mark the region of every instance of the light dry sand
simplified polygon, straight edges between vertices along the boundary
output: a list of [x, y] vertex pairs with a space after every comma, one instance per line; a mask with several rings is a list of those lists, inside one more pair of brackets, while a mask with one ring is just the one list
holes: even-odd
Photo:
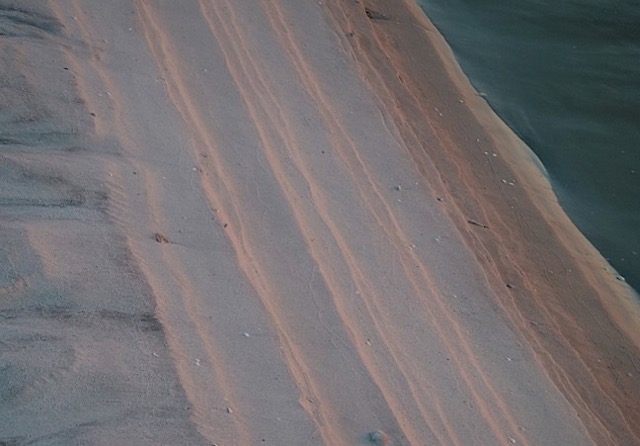
[[295, 0], [0, 0], [0, 445], [355, 445], [579, 445], [640, 444], [640, 376], [637, 307], [630, 292], [561, 212], [542, 174], [525, 147], [498, 121], [464, 78], [439, 34], [411, 1]]

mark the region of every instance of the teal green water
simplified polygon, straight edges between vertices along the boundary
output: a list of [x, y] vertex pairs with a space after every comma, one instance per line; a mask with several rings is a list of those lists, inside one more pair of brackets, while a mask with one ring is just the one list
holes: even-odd
[[448, 41], [464, 71], [478, 90], [487, 94], [487, 99], [494, 110], [536, 153], [546, 168], [561, 204], [579, 228], [635, 290], [640, 290], [640, 1], [604, 0], [578, 0], [556, 1], [528, 0], [419, 0], [420, 5]]

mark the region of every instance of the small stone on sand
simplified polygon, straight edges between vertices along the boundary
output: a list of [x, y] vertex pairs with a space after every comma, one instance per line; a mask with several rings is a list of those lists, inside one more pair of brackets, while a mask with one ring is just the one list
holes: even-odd
[[382, 446], [387, 445], [389, 444], [389, 440], [387, 435], [384, 432], [380, 431], [377, 431], [369, 433], [369, 441], [373, 444]]
[[169, 239], [164, 235], [156, 232], [155, 234], [154, 232], [154, 238], [156, 242], [161, 243], [170, 243]]

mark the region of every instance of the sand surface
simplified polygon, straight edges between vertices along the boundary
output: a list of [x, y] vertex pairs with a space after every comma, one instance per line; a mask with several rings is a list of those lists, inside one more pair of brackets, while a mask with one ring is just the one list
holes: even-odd
[[512, 445], [640, 445], [640, 321], [632, 293], [562, 213], [536, 161], [471, 88], [436, 30], [411, 1], [203, 0], [0, 0], [0, 445]]

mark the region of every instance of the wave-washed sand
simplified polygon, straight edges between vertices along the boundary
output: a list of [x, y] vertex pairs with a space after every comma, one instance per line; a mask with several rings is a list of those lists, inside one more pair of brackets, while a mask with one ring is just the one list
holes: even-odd
[[442, 38], [411, 1], [302, 0], [0, 0], [0, 445], [351, 445], [355, 444], [422, 445], [640, 445], [640, 378], [639, 317], [631, 292], [562, 214], [534, 158], [492, 113], [460, 72]]

